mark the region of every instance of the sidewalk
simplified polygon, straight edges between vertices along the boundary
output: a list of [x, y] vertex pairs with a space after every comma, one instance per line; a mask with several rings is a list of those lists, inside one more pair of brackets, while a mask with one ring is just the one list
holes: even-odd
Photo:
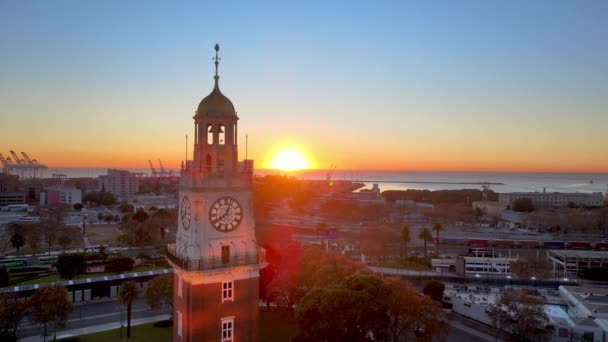
[[[85, 327], [71, 330], [61, 331], [57, 333], [57, 339], [59, 339], [77, 336], [93, 333], [115, 329], [120, 328], [121, 326], [120, 322], [114, 322], [92, 326]], [[131, 320], [131, 326], [134, 326], [149, 323], [166, 320], [167, 320], [171, 317], [167, 314], [163, 315], [149, 317], [136, 319]], [[43, 340], [43, 336], [39, 335], [40, 336], [31, 336], [19, 340], [25, 342], [38, 342]], [[48, 341], [52, 339], [52, 335], [47, 337]], [[124, 326], [126, 329], [126, 322]]]

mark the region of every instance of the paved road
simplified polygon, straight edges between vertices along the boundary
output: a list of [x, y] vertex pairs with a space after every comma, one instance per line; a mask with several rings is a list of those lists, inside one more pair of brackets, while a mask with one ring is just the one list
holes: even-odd
[[[105, 302], [82, 304], [76, 305], [65, 327], [57, 332], [72, 330], [97, 325], [116, 322], [120, 325], [121, 317], [126, 327], [126, 308], [117, 301], [109, 301]], [[148, 308], [143, 298], [139, 298], [133, 305], [132, 310], [132, 319], [151, 317], [170, 313], [169, 308], [157, 310], [152, 310]], [[23, 320], [18, 332], [20, 338], [32, 336], [38, 336], [42, 334], [42, 326], [32, 325], [28, 320]]]
[[489, 336], [457, 323], [458, 322], [450, 322], [451, 328], [449, 332], [446, 340], [449, 342], [477, 342], [496, 341], [493, 337]]

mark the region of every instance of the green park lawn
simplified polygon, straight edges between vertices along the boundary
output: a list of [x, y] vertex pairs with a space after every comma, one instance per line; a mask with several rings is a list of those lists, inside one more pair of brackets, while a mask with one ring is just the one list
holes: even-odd
[[[268, 342], [276, 342], [289, 341], [294, 337], [297, 327], [293, 317], [278, 311], [267, 311], [260, 308], [260, 317], [259, 336], [258, 340]], [[132, 327], [132, 341], [171, 341], [172, 337], [172, 327], [154, 327], [154, 323], [149, 323]], [[106, 331], [69, 338], [59, 340], [65, 342], [105, 342], [120, 341], [120, 329], [115, 329]], [[126, 327], [123, 330], [123, 340], [126, 340]]]
[[87, 224], [86, 234], [84, 235], [88, 238], [90, 245], [96, 245], [107, 244], [111, 246], [119, 246], [124, 245], [118, 241], [117, 237], [121, 235], [118, 224], [97, 224], [89, 225]]
[[[154, 327], [154, 322], [142, 325], [132, 326], [132, 341], [172, 341], [172, 327]], [[121, 341], [121, 333], [120, 328], [111, 330], [74, 337], [58, 340], [65, 342], [106, 342]], [[126, 342], [126, 328], [124, 328], [122, 332], [123, 336], [122, 340]]]

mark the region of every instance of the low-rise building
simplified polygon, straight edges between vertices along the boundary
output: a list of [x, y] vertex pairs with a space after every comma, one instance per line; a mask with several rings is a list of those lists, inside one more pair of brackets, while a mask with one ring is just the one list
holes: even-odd
[[535, 208], [557, 208], [566, 207], [573, 203], [575, 206], [600, 207], [604, 206], [604, 197], [601, 192], [585, 193], [570, 193], [548, 192], [542, 192], [524, 192], [502, 193], [499, 194], [499, 203], [505, 207], [512, 205], [513, 201], [523, 198], [530, 198]]
[[459, 256], [456, 260], [455, 268], [457, 274], [462, 276], [473, 275], [491, 275], [498, 276], [502, 275], [506, 276], [510, 276], [511, 274], [510, 266], [512, 261], [517, 260], [516, 258], [494, 257], [477, 257]]
[[507, 205], [503, 203], [495, 201], [472, 201], [472, 208], [475, 210], [479, 209], [485, 215], [494, 217], [495, 216], [499, 216], [503, 211], [507, 209]]
[[82, 202], [82, 191], [74, 187], [54, 187], [48, 188], [46, 192], [41, 195], [40, 200], [40, 205], [46, 205], [63, 204], [72, 205]]
[[177, 208], [177, 199], [175, 195], [138, 195], [134, 197], [132, 203], [133, 206], [136, 211], [140, 209], [147, 210], [153, 207], [160, 209], [173, 209]]

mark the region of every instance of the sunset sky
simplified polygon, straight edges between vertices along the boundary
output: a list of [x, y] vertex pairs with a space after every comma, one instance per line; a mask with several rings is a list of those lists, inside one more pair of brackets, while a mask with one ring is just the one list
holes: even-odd
[[249, 136], [248, 156], [256, 161], [256, 167], [270, 167], [273, 156], [286, 147], [302, 151], [314, 168], [328, 168], [332, 163], [341, 169], [547, 171], [608, 172], [608, 1], [352, 1], [287, 2], [247, 1], [181, 2], [162, 1], [32, 1], [0, 0], [0, 152], [6, 157], [10, 150], [23, 151], [52, 167], [147, 167], [147, 159], [162, 160], [166, 167], [177, 167], [185, 157], [185, 135], [192, 137], [194, 109], [213, 87], [213, 45], [221, 44], [220, 88], [233, 101], [239, 116], [240, 157], [245, 155], [245, 133]]

